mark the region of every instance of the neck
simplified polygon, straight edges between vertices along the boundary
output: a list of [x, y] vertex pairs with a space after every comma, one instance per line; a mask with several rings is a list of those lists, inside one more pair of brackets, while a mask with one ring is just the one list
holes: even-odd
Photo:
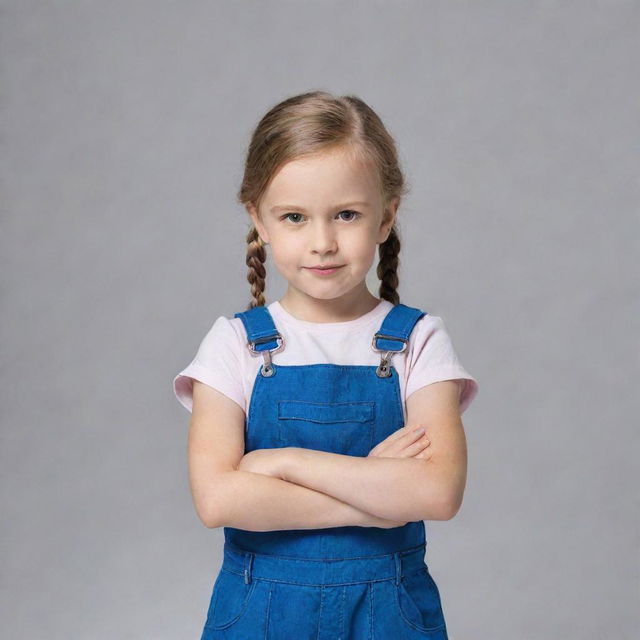
[[375, 297], [366, 289], [338, 298], [327, 300], [318, 299], [303, 295], [296, 291], [289, 288], [283, 298], [279, 301], [282, 307], [289, 313], [300, 320], [312, 322], [344, 322], [356, 319], [372, 310], [380, 303], [380, 299]]

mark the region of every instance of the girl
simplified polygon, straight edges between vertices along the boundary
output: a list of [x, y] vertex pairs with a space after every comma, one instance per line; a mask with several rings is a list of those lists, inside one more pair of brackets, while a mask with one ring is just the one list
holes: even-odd
[[[317, 91], [291, 97], [271, 109], [260, 121], [250, 142], [239, 198], [253, 221], [247, 239], [247, 261], [252, 298], [247, 310], [218, 318], [202, 341], [193, 361], [174, 378], [174, 393], [191, 415], [188, 450], [190, 483], [196, 511], [206, 527], [224, 527], [223, 562], [213, 587], [202, 640], [223, 638], [284, 640], [447, 639], [447, 631], [439, 591], [425, 561], [426, 541], [424, 520], [448, 520], [459, 510], [466, 482], [466, 442], [460, 416], [478, 392], [478, 384], [460, 364], [441, 318], [399, 302], [397, 269], [400, 243], [394, 218], [406, 189], [393, 140], [376, 114], [360, 98]], [[265, 305], [265, 245], [289, 286], [281, 300]], [[379, 299], [370, 293], [365, 281], [378, 247]]]

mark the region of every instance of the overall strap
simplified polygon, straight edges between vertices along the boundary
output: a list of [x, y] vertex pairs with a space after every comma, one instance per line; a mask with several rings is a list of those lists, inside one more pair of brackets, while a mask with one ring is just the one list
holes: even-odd
[[416, 323], [427, 313], [417, 308], [412, 307], [399, 303], [392, 308], [386, 315], [378, 332], [374, 335], [373, 346], [376, 351], [382, 351], [380, 350], [399, 352], [404, 351], [410, 335]]
[[273, 366], [271, 360], [271, 353], [284, 349], [284, 339], [277, 329], [270, 313], [266, 306], [257, 306], [248, 310], [235, 313], [234, 317], [241, 319], [245, 328], [247, 335], [248, 347], [252, 354], [257, 355], [263, 354], [264, 362], [261, 371], [263, 376], [269, 376], [273, 375]]
[[392, 354], [406, 351], [410, 335], [417, 322], [427, 313], [418, 308], [412, 307], [399, 303], [390, 310], [385, 317], [380, 328], [374, 335], [372, 342], [372, 347], [374, 351], [382, 353], [381, 360], [376, 372], [379, 377], [387, 377], [392, 374], [388, 363]]

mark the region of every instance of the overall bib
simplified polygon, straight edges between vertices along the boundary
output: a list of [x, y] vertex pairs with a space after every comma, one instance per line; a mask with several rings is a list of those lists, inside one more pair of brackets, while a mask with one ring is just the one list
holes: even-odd
[[[201, 640], [227, 639], [258, 640], [374, 640], [417, 639], [448, 640], [439, 590], [424, 560], [426, 545], [424, 521], [389, 529], [374, 527], [347, 526], [319, 529], [265, 531], [257, 532], [226, 527], [222, 568], [216, 578]], [[255, 378], [245, 429], [245, 453], [259, 448], [300, 447], [366, 458], [371, 449], [405, 424], [397, 370], [389, 363], [394, 352], [405, 352], [412, 329], [425, 312], [399, 303], [387, 313], [378, 332], [372, 336], [372, 349], [382, 355], [379, 366], [326, 364], [284, 366], [272, 361], [271, 355], [284, 349], [284, 341], [265, 305], [234, 314], [244, 322], [250, 351], [265, 358]]]

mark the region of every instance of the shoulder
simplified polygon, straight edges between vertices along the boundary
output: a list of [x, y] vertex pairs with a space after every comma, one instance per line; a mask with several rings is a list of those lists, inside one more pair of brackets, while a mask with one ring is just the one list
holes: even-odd
[[[448, 337], [448, 332], [442, 317], [430, 313], [420, 306], [406, 303], [402, 303], [401, 307], [405, 307], [396, 319], [396, 323], [400, 322], [408, 330], [410, 329], [409, 341], [406, 351], [406, 356], [410, 362], [414, 353], [419, 352], [429, 343], [431, 347], [438, 341], [445, 341]], [[386, 321], [387, 315], [395, 313], [395, 307], [388, 302], [383, 320]]]
[[219, 337], [223, 337], [227, 338], [233, 336], [237, 331], [234, 327], [234, 319], [220, 314], [214, 321], [204, 338], [214, 339]]
[[200, 356], [206, 355], [210, 357], [216, 354], [228, 354], [231, 352], [239, 353], [246, 341], [246, 333], [241, 320], [237, 318], [220, 315], [214, 321], [208, 330], [201, 343], [199, 351]]
[[411, 336], [407, 354], [408, 377], [407, 390], [407, 397], [420, 388], [433, 382], [445, 380], [458, 380], [460, 389], [460, 413], [464, 412], [478, 393], [478, 382], [465, 368], [459, 358], [443, 317], [426, 313], [416, 324]]
[[407, 353], [407, 360], [410, 372], [417, 368], [432, 367], [445, 362], [459, 364], [458, 357], [449, 332], [444, 320], [441, 316], [425, 313], [416, 323], [410, 337]]
[[241, 329], [234, 320], [225, 316], [218, 316], [213, 322], [203, 338], [191, 363], [174, 377], [173, 383], [175, 395], [184, 407], [191, 411], [193, 407], [193, 381], [197, 380], [223, 393], [236, 402], [242, 409], [246, 411], [246, 402], [244, 384], [248, 363], [248, 351], [243, 348], [243, 341], [239, 333]]
[[433, 315], [429, 313], [425, 313], [416, 323], [409, 340], [408, 356], [411, 361], [427, 352], [432, 359], [446, 359], [455, 358], [455, 353], [449, 330], [442, 316]]
[[433, 333], [439, 331], [446, 331], [445, 323], [442, 317], [424, 311], [424, 315], [416, 322], [415, 328], [420, 332]]
[[442, 317], [425, 312], [425, 313], [416, 323], [410, 337], [410, 347], [422, 347], [429, 343], [433, 346], [434, 342], [449, 340], [449, 332]]

